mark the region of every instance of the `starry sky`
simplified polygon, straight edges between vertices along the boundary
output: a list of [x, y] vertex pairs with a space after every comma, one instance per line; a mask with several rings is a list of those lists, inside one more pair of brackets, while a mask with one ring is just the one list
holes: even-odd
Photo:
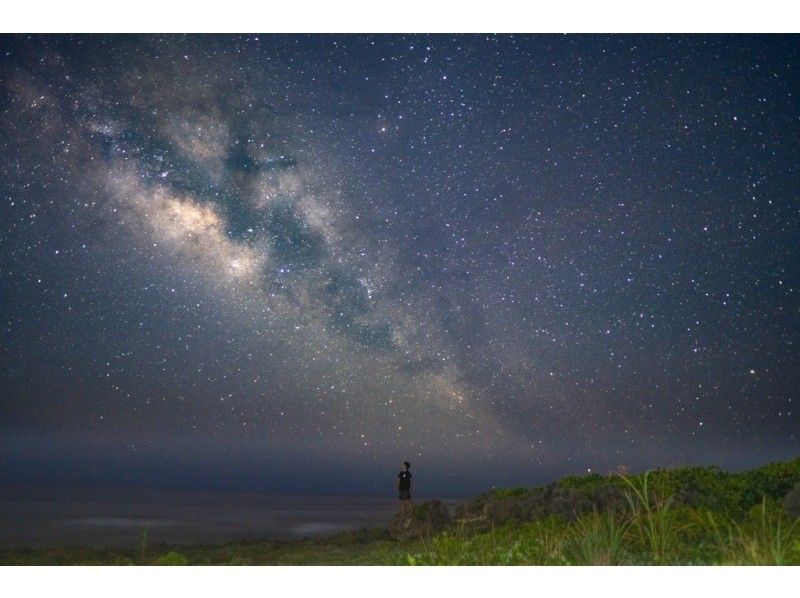
[[796, 36], [431, 35], [5, 36], [0, 37], [0, 469], [5, 484], [128, 485], [344, 494], [391, 494], [400, 460], [409, 459], [422, 494], [463, 495], [497, 485], [544, 483], [566, 474], [697, 463], [736, 469], [796, 456], [800, 451], [800, 39]]

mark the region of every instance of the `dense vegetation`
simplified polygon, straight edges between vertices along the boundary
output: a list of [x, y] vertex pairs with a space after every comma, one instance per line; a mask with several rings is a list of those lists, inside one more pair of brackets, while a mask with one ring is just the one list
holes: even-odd
[[[363, 530], [322, 539], [287, 542], [258, 542], [213, 546], [181, 547], [149, 546], [145, 535], [138, 550], [124, 551], [60, 549], [0, 553], [0, 562], [10, 564], [401, 564], [413, 565], [446, 564], [800, 564], [800, 459], [733, 474], [714, 467], [687, 467], [629, 475], [623, 474], [572, 476], [545, 487], [494, 490], [469, 500], [458, 508], [451, 522], [429, 504], [416, 506], [403, 540], [389, 530]], [[427, 517], [436, 512], [435, 520]]]

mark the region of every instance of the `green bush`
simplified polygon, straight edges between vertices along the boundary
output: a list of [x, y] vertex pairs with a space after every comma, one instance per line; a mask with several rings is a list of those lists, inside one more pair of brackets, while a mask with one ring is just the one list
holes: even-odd
[[792, 519], [800, 518], [800, 483], [786, 494], [783, 500], [783, 506], [788, 516]]
[[526, 487], [515, 487], [511, 488], [507, 488], [493, 489], [489, 494], [494, 498], [504, 498], [522, 495], [527, 493], [531, 490]]
[[172, 566], [181, 566], [188, 565], [188, 558], [184, 555], [175, 551], [171, 551], [166, 554], [159, 557], [156, 562], [157, 565]]
[[596, 473], [589, 473], [591, 474], [567, 476], [567, 477], [561, 479], [558, 483], [559, 486], [566, 489], [570, 489], [591, 491], [598, 486], [609, 483], [609, 478], [600, 475]]

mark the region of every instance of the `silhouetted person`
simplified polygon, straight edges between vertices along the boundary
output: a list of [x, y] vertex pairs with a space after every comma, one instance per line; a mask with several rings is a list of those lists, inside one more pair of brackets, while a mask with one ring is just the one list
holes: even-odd
[[399, 494], [399, 498], [401, 502], [401, 507], [400, 512], [403, 513], [407, 509], [412, 510], [412, 504], [411, 494], [412, 484], [412, 476], [409, 470], [410, 468], [410, 462], [404, 461], [397, 480], [397, 487]]

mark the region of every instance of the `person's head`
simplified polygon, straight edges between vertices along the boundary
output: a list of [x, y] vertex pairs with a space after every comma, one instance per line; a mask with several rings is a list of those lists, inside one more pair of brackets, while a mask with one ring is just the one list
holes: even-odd
[[403, 468], [406, 470], [410, 469], [410, 464], [408, 461], [404, 461], [403, 464]]

